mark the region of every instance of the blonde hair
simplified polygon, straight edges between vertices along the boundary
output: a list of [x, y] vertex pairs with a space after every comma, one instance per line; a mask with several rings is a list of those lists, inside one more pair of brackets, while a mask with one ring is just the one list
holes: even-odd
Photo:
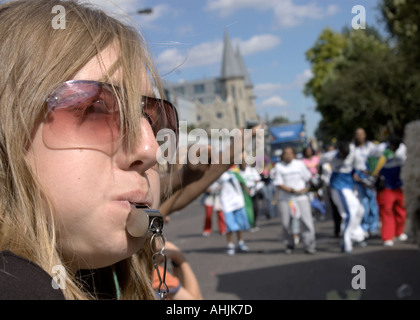
[[[110, 75], [117, 69], [122, 70], [123, 77], [121, 85], [125, 90], [127, 103], [120, 106], [122, 115], [121, 119], [125, 134], [124, 139], [126, 148], [130, 149], [140, 134], [138, 119], [140, 115], [140, 97], [138, 93], [142, 80], [139, 76], [145, 68], [163, 96], [158, 76], [150, 56], [149, 51], [140, 34], [135, 28], [128, 26], [97, 9], [73, 0], [66, 1], [50, 0], [20, 0], [0, 5], [0, 188], [0, 250], [9, 250], [34, 262], [50, 274], [54, 265], [66, 266], [57, 247], [52, 206], [26, 161], [25, 156], [34, 133], [42, 121], [46, 111], [44, 102], [54, 87], [69, 79], [89, 61], [109, 45], [116, 42], [119, 47], [119, 58], [116, 64], [107, 71]], [[131, 257], [112, 266], [92, 271], [97, 274], [101, 274], [109, 280], [110, 275], [116, 274], [120, 288], [120, 299], [155, 299], [156, 296], [151, 286], [152, 266], [150, 249], [146, 240], [143, 248]], [[67, 271], [66, 288], [62, 291], [67, 299], [91, 299], [100, 298], [100, 292], [87, 288], [77, 276]], [[51, 9], [56, 5], [62, 5], [65, 9], [66, 29], [54, 29], [51, 22], [54, 16]]]

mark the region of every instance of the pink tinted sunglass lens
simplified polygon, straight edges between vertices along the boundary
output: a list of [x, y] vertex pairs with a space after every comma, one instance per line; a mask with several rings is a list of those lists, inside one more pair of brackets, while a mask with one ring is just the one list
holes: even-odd
[[165, 129], [174, 132], [176, 140], [175, 143], [177, 144], [179, 139], [178, 118], [177, 112], [174, 106], [169, 102], [165, 100], [154, 98], [148, 97], [144, 97], [143, 102], [143, 113], [146, 115], [156, 137], [159, 133], [159, 131]]
[[48, 111], [46, 119], [43, 129], [43, 135], [44, 143], [49, 147], [55, 149], [82, 148], [98, 148], [108, 153], [111, 144], [119, 139], [120, 135], [120, 120], [118, 104], [111, 87], [107, 88], [104, 84], [92, 81], [69, 81], [56, 88], [47, 100], [48, 107]]
[[[120, 116], [118, 102], [116, 95], [120, 93], [120, 89], [105, 83], [85, 80], [72, 80], [62, 84], [54, 90], [47, 100], [48, 111], [43, 126], [43, 140], [47, 147], [54, 149], [66, 149], [77, 148], [98, 149], [107, 153], [112, 153], [116, 147], [116, 143], [120, 138]], [[156, 137], [161, 129], [169, 129], [175, 133], [176, 145], [178, 141], [178, 116], [175, 107], [167, 101], [150, 97], [143, 97], [142, 105], [143, 111], [151, 126]]]

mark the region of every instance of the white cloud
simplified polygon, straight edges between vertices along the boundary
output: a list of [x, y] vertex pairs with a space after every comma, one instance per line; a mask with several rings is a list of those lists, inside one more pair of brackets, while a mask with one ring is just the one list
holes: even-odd
[[287, 89], [287, 85], [280, 83], [263, 83], [261, 84], [256, 84], [254, 87], [254, 91], [257, 97], [262, 97], [260, 96], [266, 97], [271, 95], [279, 91]]
[[157, 56], [157, 64], [162, 72], [167, 72], [180, 67], [189, 68], [208, 65], [216, 63], [221, 61], [223, 46], [223, 41], [214, 41], [212, 42], [205, 42], [193, 47], [186, 52], [182, 51], [177, 48], [171, 48], [165, 50]]
[[205, 42], [193, 47], [189, 51], [187, 55], [188, 62], [188, 66], [193, 67], [212, 64], [221, 61], [222, 53], [223, 49], [223, 45], [222, 41], [217, 40], [210, 42]]
[[119, 16], [123, 14], [134, 14], [138, 10], [144, 8], [141, 2], [134, 0], [120, 0], [116, 1], [106, 0], [85, 0], [84, 2], [93, 4], [95, 6], [103, 10], [109, 14], [113, 16]]
[[307, 69], [302, 72], [302, 73], [297, 75], [295, 79], [294, 84], [299, 87], [303, 87], [313, 76], [313, 74], [311, 70], [309, 69]]
[[266, 107], [283, 107], [287, 105], [287, 102], [279, 96], [273, 96], [271, 97], [266, 99], [259, 103], [259, 107], [265, 108]]
[[152, 28], [161, 27], [156, 25], [155, 26], [154, 22], [171, 12], [171, 10], [169, 6], [165, 5], [155, 5], [157, 6], [153, 6], [152, 10], [153, 10], [151, 14], [145, 14], [137, 15], [137, 19], [138, 23], [141, 28]]
[[184, 25], [176, 28], [177, 34], [182, 37], [187, 35], [190, 36], [192, 35], [190, 34], [194, 34], [194, 27], [191, 25]]
[[232, 41], [234, 44], [239, 45], [242, 55], [248, 55], [260, 52], [269, 50], [275, 47], [280, 44], [280, 39], [278, 36], [270, 34], [262, 34], [251, 37], [249, 40], [243, 41], [236, 39]]
[[327, 13], [326, 11], [327, 16], [331, 16], [334, 15], [339, 12], [339, 7], [336, 5], [329, 5], [327, 8]]
[[272, 1], [268, 0], [261, 0], [257, 1], [253, 0], [209, 0], [207, 3], [206, 9], [212, 11], [218, 11], [221, 16], [226, 16], [230, 15], [236, 11], [246, 8], [253, 8], [262, 11], [270, 8], [270, 3], [277, 1], [275, 0]]
[[[139, 27], [143, 28], [154, 28], [158, 27], [154, 22], [163, 17], [167, 14], [171, 12], [170, 7], [164, 4], [162, 5], [147, 6], [145, 1], [133, 0], [105, 0], [85, 0], [85, 2], [91, 3], [108, 13], [111, 16], [116, 18], [129, 24], [133, 24], [133, 21], [136, 21]], [[152, 12], [149, 14], [138, 14], [137, 11], [143, 9], [152, 9]]]
[[[220, 63], [222, 59], [223, 49], [223, 40], [216, 40], [209, 42], [205, 42], [192, 47], [188, 50], [184, 50], [177, 48], [170, 48], [164, 51], [157, 56], [157, 64], [162, 72], [167, 72], [179, 67], [188, 68], [196, 67]], [[268, 34], [264, 34], [254, 36], [247, 40], [235, 39], [234, 43], [240, 47], [241, 54], [244, 55], [256, 54], [255, 53], [269, 50], [276, 46], [280, 43], [280, 38], [276, 36]]]
[[185, 55], [181, 54], [179, 50], [175, 48], [171, 48], [171, 49], [164, 50], [161, 54], [158, 55], [157, 60], [157, 65], [158, 65], [161, 72], [168, 72], [173, 70], [181, 66], [185, 63], [185, 59], [186, 59]]
[[313, 75], [312, 71], [310, 69], [306, 69], [301, 73], [295, 76], [294, 80], [289, 83], [267, 83], [255, 84], [254, 91], [257, 97], [268, 97], [276, 94], [280, 91], [295, 89], [303, 89], [303, 87], [309, 79], [311, 79]]
[[261, 0], [257, 1], [251, 0], [208, 0], [206, 9], [210, 11], [217, 11], [221, 17], [225, 17], [230, 15], [237, 11], [244, 9], [251, 9], [259, 11], [273, 11], [274, 15], [275, 24], [280, 27], [292, 27], [302, 24], [307, 19], [319, 19], [333, 15], [339, 11], [338, 6], [334, 5], [330, 5], [325, 8], [320, 6], [315, 3], [301, 4], [295, 4], [293, 0]]

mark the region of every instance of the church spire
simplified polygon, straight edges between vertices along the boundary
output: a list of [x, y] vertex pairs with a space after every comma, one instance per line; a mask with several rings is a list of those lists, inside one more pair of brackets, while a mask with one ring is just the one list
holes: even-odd
[[232, 78], [240, 77], [244, 77], [240, 63], [237, 58], [237, 56], [234, 51], [228, 34], [225, 29], [223, 55], [221, 75], [221, 79], [226, 80]]
[[237, 47], [236, 54], [237, 60], [243, 76], [244, 76], [244, 81], [245, 87], [253, 87], [253, 85], [250, 79], [250, 77], [246, 66], [240, 51], [239, 44]]

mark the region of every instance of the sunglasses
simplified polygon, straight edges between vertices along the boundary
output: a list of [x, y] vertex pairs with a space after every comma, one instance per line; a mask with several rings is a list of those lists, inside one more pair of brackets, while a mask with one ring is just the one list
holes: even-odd
[[[115, 152], [121, 139], [119, 102], [121, 95], [121, 88], [102, 82], [83, 80], [71, 80], [63, 83], [54, 89], [46, 101], [47, 105], [47, 112], [43, 127], [43, 140], [48, 147], [56, 149], [84, 148], [100, 150], [110, 154]], [[179, 135], [177, 111], [173, 105], [166, 100], [143, 96], [141, 104], [143, 115], [148, 121], [156, 138], [160, 130], [168, 129], [175, 133], [173, 143], [177, 146]]]

